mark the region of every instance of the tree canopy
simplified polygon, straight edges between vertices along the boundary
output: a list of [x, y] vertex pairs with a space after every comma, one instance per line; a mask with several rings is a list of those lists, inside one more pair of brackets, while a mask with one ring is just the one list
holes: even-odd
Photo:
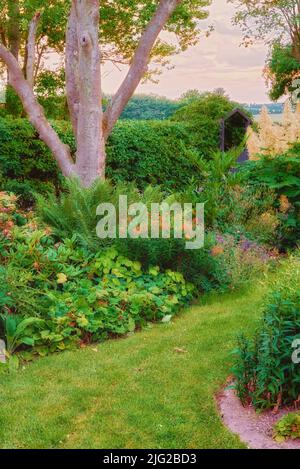
[[295, 81], [300, 75], [300, 62], [293, 57], [291, 45], [283, 46], [279, 44], [274, 44], [271, 54], [267, 62], [266, 77], [270, 86], [271, 86], [269, 94], [271, 99], [275, 101], [287, 93], [293, 93], [295, 90]]
[[285, 43], [289, 43], [293, 44], [295, 54], [300, 54], [300, 0], [228, 0], [228, 2], [233, 4], [236, 8], [236, 13], [232, 21], [241, 27], [244, 35], [244, 41], [246, 45], [250, 45], [253, 41], [262, 40], [271, 45], [275, 42]]
[[[45, 58], [51, 52], [63, 53], [64, 48], [66, 27], [71, 4], [71, 0], [13, 0], [2, 0], [0, 8], [0, 31], [1, 41], [16, 57], [20, 56], [26, 61], [25, 47], [30, 23], [35, 13], [39, 11], [41, 15], [37, 31], [36, 50], [37, 56], [36, 71], [38, 72], [42, 66]], [[140, 37], [154, 13], [159, 3], [159, 0], [101, 0], [100, 5], [100, 15], [99, 30], [102, 46], [102, 61], [111, 61], [117, 66], [121, 64], [129, 64], [137, 47]], [[210, 5], [211, 0], [183, 0], [165, 26], [164, 31], [168, 33], [158, 40], [151, 53], [152, 73], [158, 71], [158, 66], [167, 65], [169, 56], [177, 53], [198, 42], [201, 32], [199, 21], [208, 17], [208, 12], [204, 8]]]

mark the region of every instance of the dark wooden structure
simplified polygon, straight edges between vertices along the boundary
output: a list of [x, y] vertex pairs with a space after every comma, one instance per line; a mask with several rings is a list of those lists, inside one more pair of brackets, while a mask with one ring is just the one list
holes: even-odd
[[[249, 116], [239, 108], [237, 108], [232, 111], [220, 121], [220, 138], [221, 142], [220, 147], [222, 152], [227, 151], [234, 146], [233, 139], [234, 141], [233, 129], [243, 129], [245, 134], [246, 134], [248, 127], [254, 123]], [[246, 147], [238, 159], [238, 163], [243, 163], [249, 159], [249, 153]]]

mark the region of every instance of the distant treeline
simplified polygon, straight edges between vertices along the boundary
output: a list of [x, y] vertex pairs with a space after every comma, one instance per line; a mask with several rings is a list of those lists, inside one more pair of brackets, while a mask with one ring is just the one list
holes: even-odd
[[[153, 95], [137, 95], [132, 98], [128, 104], [121, 117], [122, 119], [131, 120], [164, 120], [169, 118], [179, 109], [186, 105], [188, 100], [192, 100], [196, 96], [184, 96], [178, 100], [170, 100], [166, 98]], [[284, 103], [271, 103], [269, 104], [242, 104], [241, 106], [247, 109], [253, 116], [260, 114], [262, 107], [266, 106], [270, 114], [281, 114], [283, 111]]]
[[[151, 94], [146, 96], [142, 94], [133, 96], [126, 107], [121, 117], [122, 120], [166, 120], [172, 117], [176, 111], [193, 102], [211, 95], [222, 96], [226, 96], [226, 91], [220, 88], [211, 93], [207, 92], [202, 93], [197, 90], [190, 90], [185, 93], [177, 100], [173, 100]], [[38, 98], [45, 111], [47, 117], [54, 120], [69, 120], [67, 105], [65, 96], [54, 93], [50, 95], [38, 94]], [[7, 115], [11, 115], [16, 118], [24, 116], [21, 103], [14, 93], [6, 91], [7, 104], [1, 104], [1, 94], [0, 97], [0, 116], [4, 117]], [[270, 114], [282, 114], [284, 105], [281, 103], [259, 104], [239, 104], [235, 104], [247, 110], [254, 116], [260, 114], [262, 106], [266, 105]], [[103, 107], [105, 109], [111, 97], [106, 95], [103, 100]]]

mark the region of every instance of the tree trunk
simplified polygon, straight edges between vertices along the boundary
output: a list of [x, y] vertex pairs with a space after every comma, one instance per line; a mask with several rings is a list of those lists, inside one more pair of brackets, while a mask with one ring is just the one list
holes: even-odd
[[293, 45], [292, 52], [293, 57], [300, 63], [300, 45], [297, 41], [297, 43]]
[[9, 0], [8, 3], [8, 47], [10, 51], [18, 61], [21, 40], [20, 21], [20, 9], [18, 0]]
[[77, 149], [75, 170], [83, 186], [88, 187], [99, 177], [104, 177], [104, 160], [105, 156], [102, 141], [102, 104], [101, 81], [99, 34], [99, 0], [75, 0], [74, 2], [77, 19], [78, 59], [78, 88], [79, 99], [77, 129]]
[[[7, 5], [7, 13], [8, 17], [7, 30], [7, 47], [15, 58], [18, 60], [19, 56], [21, 39], [20, 24], [20, 11], [19, 0], [8, 0]], [[19, 117], [21, 114], [21, 110], [19, 101], [17, 96], [14, 91], [9, 84], [9, 70], [7, 67], [7, 77], [6, 100], [6, 108], [7, 112], [11, 114], [15, 117]]]
[[[101, 76], [99, 34], [99, 20], [100, 0], [72, 0], [72, 4], [66, 37], [66, 91], [73, 128], [77, 143], [76, 162], [74, 163], [68, 146], [64, 145], [48, 121], [33, 92], [34, 49], [32, 48], [35, 39], [38, 14], [32, 20], [27, 55], [30, 60], [26, 70], [30, 80], [26, 80], [16, 58], [10, 50], [0, 43], [0, 57], [6, 64], [9, 71], [9, 81], [19, 96], [30, 121], [39, 133], [40, 137], [52, 152], [65, 177], [77, 175], [83, 187], [90, 187], [96, 179], [105, 177], [105, 143], [115, 124], [146, 71], [152, 49], [162, 29], [176, 8], [183, 0], [160, 0], [156, 11], [140, 39], [138, 47], [134, 56], [127, 76], [103, 116], [102, 105]], [[17, 6], [14, 14], [19, 15], [18, 0], [10, 0], [11, 4]]]
[[35, 69], [35, 60], [36, 40], [36, 36], [38, 25], [41, 15], [38, 11], [35, 15], [30, 24], [29, 29], [28, 37], [26, 47], [26, 53], [25, 76], [29, 84], [32, 88], [34, 87]]

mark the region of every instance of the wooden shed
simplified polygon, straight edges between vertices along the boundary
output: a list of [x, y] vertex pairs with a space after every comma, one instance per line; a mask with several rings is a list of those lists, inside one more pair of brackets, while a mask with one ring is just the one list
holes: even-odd
[[[252, 120], [245, 112], [238, 108], [237, 108], [232, 111], [220, 121], [220, 145], [221, 151], [227, 151], [236, 145], [234, 141], [236, 131], [240, 129], [244, 131], [244, 134], [246, 134], [248, 127], [253, 124]], [[243, 163], [249, 159], [249, 153], [246, 147], [238, 159], [238, 162]]]

